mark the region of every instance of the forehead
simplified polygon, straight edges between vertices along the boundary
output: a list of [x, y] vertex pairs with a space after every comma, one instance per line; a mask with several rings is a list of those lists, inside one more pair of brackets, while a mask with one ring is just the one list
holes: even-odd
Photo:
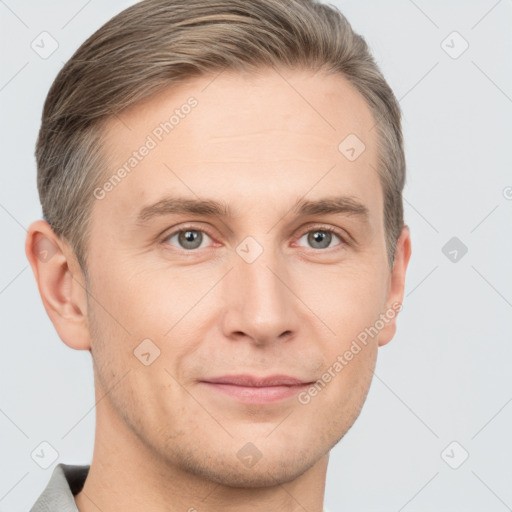
[[380, 184], [376, 172], [377, 162], [374, 120], [366, 101], [343, 76], [305, 71], [292, 71], [265, 69], [257, 73], [245, 74], [228, 71], [201, 77], [170, 87], [111, 118], [106, 124], [103, 154], [108, 166], [101, 185], [111, 180], [105, 199], [96, 206], [97, 214], [125, 215], [131, 219], [142, 206], [170, 192], [190, 197], [214, 195], [230, 202], [243, 202], [246, 208], [261, 207], [262, 199], [286, 201], [287, 193], [294, 203], [298, 196], [308, 193], [310, 198], [330, 192], [342, 192], [381, 207]]

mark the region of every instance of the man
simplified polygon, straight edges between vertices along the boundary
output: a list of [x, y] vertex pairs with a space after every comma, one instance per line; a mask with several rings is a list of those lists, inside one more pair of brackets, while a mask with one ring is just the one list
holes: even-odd
[[146, 0], [118, 14], [85, 42], [59, 73], [46, 99], [37, 147], [38, 185], [45, 218], [29, 227], [26, 249], [47, 312], [63, 342], [73, 349], [91, 351], [97, 400], [95, 445], [91, 466], [57, 465], [48, 485], [32, 510], [129, 511], [322, 511], [329, 452], [354, 423], [367, 395], [379, 347], [392, 340], [403, 296], [406, 269], [411, 252], [409, 231], [403, 222], [402, 195], [405, 173], [399, 106], [362, 40], [336, 9], [308, 0], [167, 0]]

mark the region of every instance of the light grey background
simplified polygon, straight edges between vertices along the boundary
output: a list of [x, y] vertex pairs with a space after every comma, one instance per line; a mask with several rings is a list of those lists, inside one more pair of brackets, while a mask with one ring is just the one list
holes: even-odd
[[[357, 31], [365, 37], [402, 106], [409, 179], [404, 193], [407, 224], [412, 230], [413, 254], [407, 279], [406, 295], [395, 339], [380, 350], [375, 378], [361, 415], [344, 439], [332, 450], [326, 488], [326, 505], [330, 511], [512, 511], [512, 371], [511, 313], [512, 309], [512, 151], [512, 2], [508, 0], [451, 1], [340, 1], [332, 2], [342, 10]], [[0, 218], [1, 239], [0, 292], [1, 338], [0, 375], [0, 511], [27, 511], [41, 492], [58, 462], [89, 464], [93, 447], [95, 409], [90, 354], [67, 348], [58, 337], [43, 308], [34, 279], [24, 253], [25, 228], [41, 215], [33, 153], [44, 98], [60, 67], [90, 34], [116, 13], [134, 2], [0, 0], [2, 66], [0, 78], [1, 153]], [[45, 440], [58, 451], [58, 458], [48, 469], [39, 468], [30, 455]], [[45, 30], [58, 42], [58, 49], [45, 60], [30, 47]], [[454, 263], [441, 250], [455, 236], [469, 249]], [[470, 457], [457, 469], [451, 468], [460, 462], [466, 451]], [[464, 47], [464, 39], [470, 47], [456, 58]]]

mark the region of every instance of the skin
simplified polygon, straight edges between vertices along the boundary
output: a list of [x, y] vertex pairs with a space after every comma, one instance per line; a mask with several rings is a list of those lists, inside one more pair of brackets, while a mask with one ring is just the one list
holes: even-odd
[[[363, 98], [343, 77], [303, 71], [262, 69], [258, 74], [224, 73], [202, 77], [166, 90], [126, 110], [106, 124], [104, 155], [109, 164], [107, 179], [175, 108], [194, 96], [199, 104], [103, 199], [94, 202], [88, 252], [88, 284], [68, 243], [56, 236], [45, 221], [35, 221], [28, 230], [26, 250], [46, 310], [61, 339], [71, 348], [91, 351], [95, 371], [96, 431], [93, 461], [83, 490], [75, 498], [79, 510], [215, 511], [322, 511], [329, 452], [355, 422], [367, 395], [379, 347], [389, 342], [396, 331], [396, 318], [389, 320], [374, 338], [306, 405], [293, 396], [270, 404], [246, 404], [212, 389], [200, 380], [228, 374], [288, 374], [314, 383], [350, 346], [353, 340], [403, 297], [405, 274], [411, 252], [409, 230], [405, 226], [398, 241], [392, 270], [386, 258], [382, 189], [377, 173], [377, 151], [373, 117]], [[165, 214], [138, 226], [138, 210], [170, 194], [192, 199], [207, 198], [227, 202], [236, 216], [223, 218], [196, 214]], [[367, 207], [368, 218], [342, 213], [296, 217], [291, 210], [297, 199], [315, 200], [336, 195], [348, 196]], [[357, 134], [367, 148], [353, 163], [337, 149], [349, 133]], [[160, 355], [146, 367], [132, 351], [148, 337], [160, 349]], [[264, 249], [254, 262], [248, 264], [236, 250], [248, 235]], [[249, 442], [262, 454], [260, 460], [250, 468], [236, 455]], [[200, 248], [190, 249], [174, 234], [179, 230], [199, 230]], [[311, 236], [324, 226], [340, 232], [319, 245]], [[39, 244], [51, 244], [55, 253], [46, 263], [37, 258]]]

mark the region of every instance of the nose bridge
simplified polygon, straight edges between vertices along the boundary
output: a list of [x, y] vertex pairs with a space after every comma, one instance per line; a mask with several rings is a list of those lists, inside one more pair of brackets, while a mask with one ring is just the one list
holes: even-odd
[[295, 331], [294, 312], [295, 307], [293, 295], [283, 282], [287, 282], [288, 278], [286, 268], [278, 250], [271, 245], [271, 237], [267, 236], [264, 243], [251, 238], [241, 241], [234, 256], [233, 269], [227, 277], [226, 290], [227, 298], [225, 316], [227, 321], [224, 327], [228, 336], [243, 333], [259, 343], [274, 340], [284, 333]]

